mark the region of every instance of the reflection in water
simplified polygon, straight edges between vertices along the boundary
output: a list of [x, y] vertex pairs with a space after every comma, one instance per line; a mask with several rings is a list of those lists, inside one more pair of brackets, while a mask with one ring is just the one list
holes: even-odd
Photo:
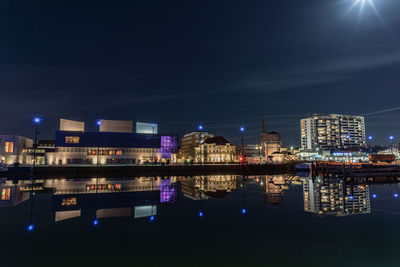
[[290, 184], [295, 183], [299, 180], [299, 177], [286, 175], [272, 175], [270, 176], [266, 176], [263, 180], [264, 201], [269, 204], [281, 204], [283, 200], [284, 195], [284, 191], [289, 189]]
[[369, 189], [369, 185], [362, 185], [346, 184], [345, 180], [341, 178], [316, 178], [315, 180], [308, 178], [303, 180], [304, 208], [306, 212], [314, 213], [320, 216], [325, 216], [329, 215], [338, 216], [342, 216], [360, 214], [366, 214], [371, 212]]
[[[320, 216], [341, 216], [361, 214], [367, 214], [371, 212], [370, 199], [370, 186], [366, 183], [357, 183], [350, 179], [336, 178], [301, 178], [296, 176], [284, 175], [245, 177], [233, 175], [214, 175], [210, 176], [178, 177], [143, 177], [128, 179], [112, 179], [104, 178], [82, 179], [52, 179], [32, 182], [27, 180], [1, 180], [0, 187], [1, 192], [0, 207], [13, 207], [29, 199], [32, 191], [32, 195], [51, 192], [52, 211], [54, 215], [54, 221], [58, 222], [78, 217], [89, 217], [94, 225], [98, 224], [100, 219], [116, 217], [124, 217], [137, 219], [144, 218], [155, 219], [158, 209], [163, 205], [178, 205], [183, 194], [184, 199], [200, 200], [201, 209], [196, 211], [201, 218], [204, 214], [203, 202], [213, 198], [223, 198], [235, 191], [241, 195], [241, 214], [246, 214], [248, 209], [253, 207], [245, 205], [245, 189], [250, 186], [255, 187], [260, 186], [264, 199], [264, 203], [284, 205], [284, 195], [288, 193], [288, 189], [301, 185], [305, 211]], [[32, 216], [34, 212], [30, 211]]]

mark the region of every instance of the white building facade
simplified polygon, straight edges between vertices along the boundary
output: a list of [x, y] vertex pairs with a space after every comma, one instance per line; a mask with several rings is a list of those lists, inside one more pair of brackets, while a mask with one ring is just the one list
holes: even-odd
[[360, 116], [357, 116], [334, 114], [323, 115], [319, 114], [314, 114], [306, 118], [300, 120], [301, 141], [301, 147], [304, 149], [314, 150], [315, 149], [332, 149], [364, 146], [366, 144], [365, 125], [364, 117]]

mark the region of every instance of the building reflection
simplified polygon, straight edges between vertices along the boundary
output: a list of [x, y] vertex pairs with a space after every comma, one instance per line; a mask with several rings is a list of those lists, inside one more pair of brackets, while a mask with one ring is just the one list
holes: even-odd
[[305, 211], [313, 213], [319, 216], [344, 216], [360, 214], [367, 214], [371, 212], [369, 190], [369, 185], [355, 185], [346, 183], [344, 179], [340, 178], [326, 178], [318, 177], [313, 180], [312, 178], [307, 178], [303, 180], [303, 185], [304, 207]]
[[18, 181], [14, 184], [12, 180], [1, 180], [0, 183], [0, 207], [13, 207], [29, 199], [30, 193], [29, 193], [31, 188], [32, 188], [31, 184], [26, 181]]
[[210, 198], [223, 198], [231, 192], [237, 188], [237, 179], [236, 175], [212, 175], [208, 176], [199, 176], [179, 178], [181, 185], [181, 190], [184, 196], [191, 199], [196, 200], [202, 200]]
[[123, 179], [119, 180], [102, 178], [96, 178], [85, 180], [48, 180], [43, 184], [47, 188], [53, 188], [52, 204], [56, 222], [72, 218], [81, 216], [83, 212], [88, 213], [95, 211], [92, 216], [98, 219], [116, 217], [127, 217], [140, 218], [154, 216], [157, 212], [157, 205], [162, 204], [171, 204], [177, 202], [178, 190], [175, 183], [171, 183], [171, 179], [161, 179], [161, 177], [151, 178], [142, 178], [132, 179]]
[[282, 203], [283, 201], [284, 195], [284, 191], [289, 189], [290, 184], [292, 183], [296, 183], [300, 179], [299, 178], [295, 176], [285, 175], [272, 175], [270, 176], [266, 176], [261, 178], [262, 183], [262, 187], [264, 195], [264, 203], [272, 204], [277, 205]]

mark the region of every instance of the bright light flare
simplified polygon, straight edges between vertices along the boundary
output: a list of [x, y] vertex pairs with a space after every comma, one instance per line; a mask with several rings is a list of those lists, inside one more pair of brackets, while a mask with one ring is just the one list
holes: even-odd
[[353, 11], [355, 8], [359, 7], [359, 20], [360, 20], [363, 14], [365, 7], [368, 6], [368, 8], [372, 10], [381, 22], [383, 22], [383, 21], [374, 3], [374, 0], [353, 0], [353, 4], [351, 6], [347, 11], [345, 14], [346, 15]]

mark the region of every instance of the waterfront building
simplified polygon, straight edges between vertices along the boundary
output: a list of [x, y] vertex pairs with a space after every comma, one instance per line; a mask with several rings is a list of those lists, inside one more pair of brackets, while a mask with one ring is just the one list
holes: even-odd
[[24, 149], [33, 148], [33, 141], [32, 139], [16, 135], [0, 135], [0, 161], [10, 165], [17, 163], [30, 165], [32, 162], [33, 157], [28, 154], [24, 154]]
[[252, 164], [258, 164], [263, 162], [264, 161], [264, 157], [262, 156], [263, 152], [262, 151], [263, 147], [260, 145], [251, 145], [247, 144], [249, 145], [244, 145], [243, 149], [246, 159], [247, 163]]
[[364, 116], [355, 116], [335, 114], [322, 115], [320, 114], [314, 114], [306, 118], [300, 120], [301, 141], [301, 147], [304, 149], [331, 149], [357, 147], [363, 146], [366, 144]]
[[270, 133], [266, 134], [264, 139], [265, 157], [267, 162], [273, 162], [274, 153], [278, 153], [280, 152], [282, 148], [282, 144], [280, 134], [276, 132], [268, 132]]
[[366, 214], [371, 212], [370, 204], [369, 187], [368, 185], [356, 185], [346, 184], [343, 179], [335, 178], [323, 178], [319, 177], [316, 179], [308, 178], [303, 180], [304, 209], [307, 212], [313, 213], [319, 216], [343, 216], [359, 214]]
[[154, 162], [170, 162], [175, 160], [178, 144], [178, 136], [173, 134], [168, 135], [158, 134], [140, 134], [132, 132], [132, 122], [126, 121], [121, 121], [99, 120], [99, 132], [87, 132], [80, 128], [73, 131], [70, 126], [69, 131], [63, 130], [57, 130], [55, 136], [55, 152], [46, 153], [47, 163], [51, 165], [80, 164], [140, 164]]
[[195, 158], [195, 148], [199, 146], [202, 143], [208, 138], [214, 137], [214, 135], [207, 133], [209, 132], [203, 131], [195, 131], [197, 132], [192, 132], [184, 135], [182, 139], [181, 138], [181, 143], [180, 154], [183, 160], [189, 159], [190, 160], [194, 160]]
[[33, 146], [37, 148], [24, 148], [23, 151], [23, 155], [28, 158], [31, 158], [33, 163], [34, 156], [36, 159], [36, 165], [43, 165], [48, 164], [46, 160], [46, 154], [48, 153], [55, 152], [55, 144], [54, 140], [39, 140], [38, 144]]
[[231, 163], [236, 161], [236, 146], [220, 135], [216, 137], [208, 138], [201, 144], [195, 148], [196, 158], [196, 162], [207, 163]]

